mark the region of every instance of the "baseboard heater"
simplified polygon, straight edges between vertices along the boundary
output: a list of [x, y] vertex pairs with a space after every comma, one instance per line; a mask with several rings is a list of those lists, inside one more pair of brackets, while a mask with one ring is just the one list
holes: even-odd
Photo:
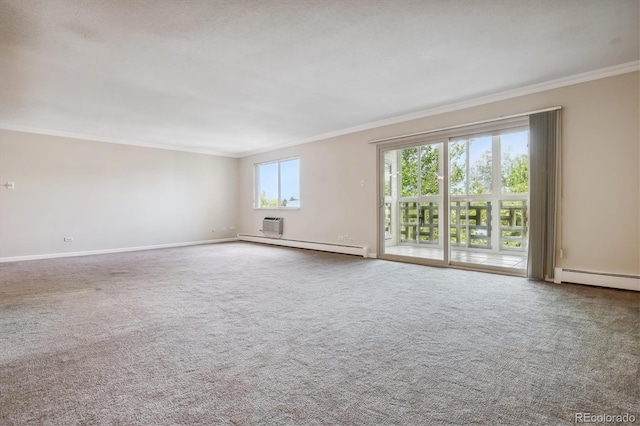
[[559, 283], [563, 282], [570, 283], [582, 284], [620, 289], [636, 291], [640, 291], [640, 276], [607, 273], [583, 271], [569, 269], [555, 268], [554, 273], [554, 282]]
[[330, 252], [368, 257], [368, 247], [364, 246], [346, 245], [306, 241], [282, 239], [275, 239], [266, 237], [243, 234], [238, 234], [237, 239], [239, 241], [243, 241], [261, 243], [282, 246]]

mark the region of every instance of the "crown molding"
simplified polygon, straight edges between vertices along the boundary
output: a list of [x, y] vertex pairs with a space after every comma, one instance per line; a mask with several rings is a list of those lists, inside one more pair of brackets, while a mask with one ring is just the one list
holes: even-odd
[[96, 142], [101, 142], [150, 148], [169, 150], [193, 153], [218, 156], [238, 158], [238, 155], [234, 153], [227, 153], [211, 150], [194, 149], [172, 145], [152, 143], [105, 137], [68, 132], [21, 125], [16, 125], [4, 122], [0, 122], [0, 129], [38, 134], [84, 140]]
[[640, 71], [640, 61], [634, 61], [623, 64], [552, 80], [494, 94], [475, 98], [463, 101], [386, 119], [376, 121], [324, 134], [301, 140], [291, 142], [268, 148], [239, 153], [238, 157], [245, 157], [264, 153], [331, 138], [381, 127], [405, 122], [469, 108], [509, 99], [582, 83], [623, 74]]

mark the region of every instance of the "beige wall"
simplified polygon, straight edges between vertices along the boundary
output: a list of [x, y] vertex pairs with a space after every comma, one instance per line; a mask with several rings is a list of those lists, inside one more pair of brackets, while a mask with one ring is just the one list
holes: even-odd
[[[15, 191], [0, 186], [0, 257], [28, 256], [170, 244], [233, 237], [237, 231], [220, 232], [221, 227], [237, 226], [237, 198], [236, 193], [237, 159], [181, 152], [104, 143], [2, 130], [0, 134], [0, 182], [16, 181]], [[71, 244], [62, 241], [67, 235], [75, 238]], [[212, 234], [212, 227], [218, 227], [218, 232]]]
[[[351, 235], [357, 244], [369, 246], [371, 251], [376, 252], [376, 147], [367, 143], [374, 139], [462, 124], [559, 105], [563, 107], [563, 198], [559, 244], [564, 250], [564, 258], [559, 260], [559, 266], [571, 269], [636, 275], [640, 273], [640, 221], [639, 198], [640, 139], [639, 72], [634, 72], [430, 117], [382, 127], [240, 159], [239, 164], [239, 194], [240, 232], [258, 236], [262, 218], [267, 215], [284, 216], [284, 238], [336, 243], [338, 235]], [[294, 155], [301, 158], [301, 209], [292, 211], [253, 210], [253, 163]]]
[[[559, 105], [563, 106], [563, 201], [559, 242], [565, 253], [558, 266], [571, 269], [628, 274], [640, 274], [640, 105], [639, 73], [635, 72], [402, 123], [369, 130], [240, 159], [229, 158], [79, 140], [0, 130], [0, 182], [16, 181], [15, 191], [0, 187], [0, 258], [170, 244], [232, 237], [237, 232], [259, 235], [262, 217], [269, 215], [285, 216], [285, 238], [338, 244], [338, 235], [347, 235], [376, 252], [376, 147], [367, 143], [373, 139], [461, 124]], [[294, 155], [301, 158], [301, 192], [302, 206], [298, 211], [253, 210], [253, 163]], [[64, 236], [74, 236], [74, 243], [63, 243]], [[221, 232], [223, 226], [237, 228]]]

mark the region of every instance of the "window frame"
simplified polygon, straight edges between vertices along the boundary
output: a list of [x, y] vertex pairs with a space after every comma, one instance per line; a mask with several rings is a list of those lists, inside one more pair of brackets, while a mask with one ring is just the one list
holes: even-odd
[[[281, 163], [296, 160], [298, 161], [298, 186], [300, 186], [300, 166], [301, 162], [299, 156], [294, 156], [290, 157], [282, 158], [256, 163], [253, 164], [253, 169], [254, 177], [253, 206], [254, 210], [298, 210], [301, 206], [301, 195], [299, 197], [297, 206], [285, 206], [279, 205], [281, 197], [282, 189], [281, 167]], [[271, 164], [277, 164], [277, 189], [278, 193], [277, 204], [276, 206], [260, 206], [260, 166], [270, 165]]]

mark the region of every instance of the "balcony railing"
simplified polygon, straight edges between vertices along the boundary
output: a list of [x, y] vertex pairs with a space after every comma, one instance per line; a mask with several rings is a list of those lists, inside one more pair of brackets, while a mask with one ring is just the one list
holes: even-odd
[[[450, 205], [449, 233], [451, 246], [455, 248], [497, 251], [526, 251], [527, 237], [527, 196], [509, 196], [502, 198], [487, 196], [475, 196], [473, 200], [453, 196]], [[397, 242], [403, 244], [428, 245], [440, 245], [440, 203], [436, 201], [398, 201], [396, 210], [389, 200], [385, 205], [385, 239], [393, 239], [394, 222], [393, 213], [395, 209], [399, 217], [397, 228], [398, 235]]]

